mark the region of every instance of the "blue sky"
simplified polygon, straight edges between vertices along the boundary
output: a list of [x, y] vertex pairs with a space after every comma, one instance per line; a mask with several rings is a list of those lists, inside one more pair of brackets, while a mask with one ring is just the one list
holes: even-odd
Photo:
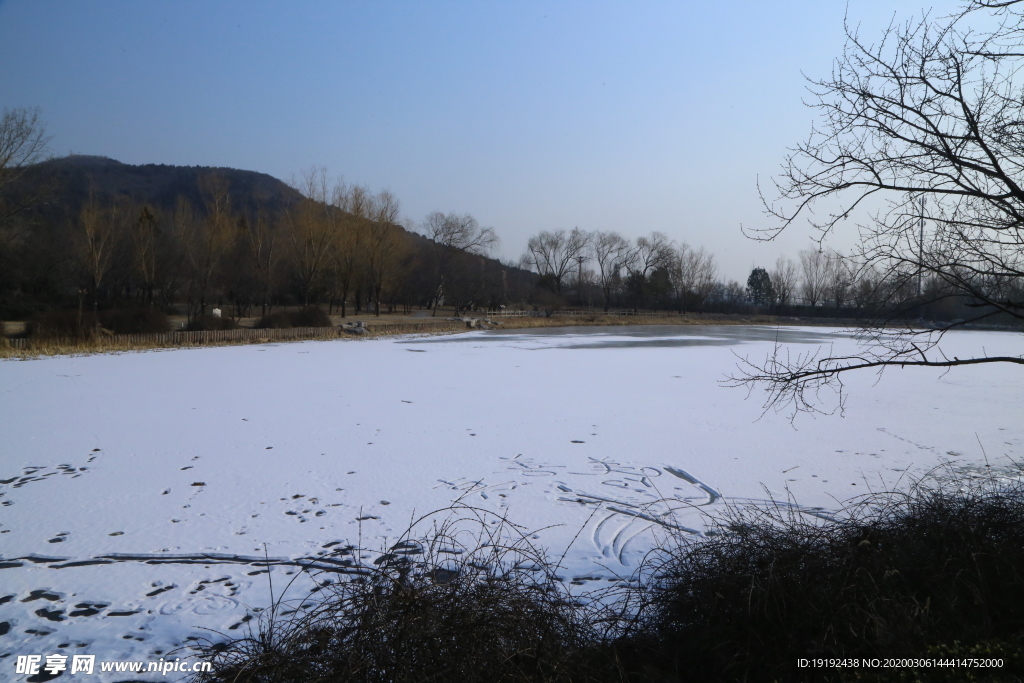
[[[531, 233], [556, 229], [617, 230], [632, 238], [656, 230], [715, 252], [724, 277], [744, 279], [751, 268], [810, 245], [810, 230], [792, 229], [772, 244], [745, 240], [739, 226], [765, 226], [755, 182], [774, 176], [787, 148], [808, 135], [814, 114], [803, 106], [805, 75], [825, 76], [842, 47], [844, 12], [868, 34], [922, 10], [921, 0], [674, 2], [276, 2], [61, 2], [50, 0], [0, 0], [0, 107], [41, 106], [55, 153], [99, 154], [130, 163], [226, 166], [265, 172], [287, 181], [315, 164], [349, 181], [393, 191], [402, 202], [402, 214], [415, 223], [434, 210], [468, 212], [496, 230], [502, 241], [498, 256], [517, 259]], [[935, 10], [950, 11], [957, 4], [944, 1]], [[853, 225], [835, 244], [852, 239]]]

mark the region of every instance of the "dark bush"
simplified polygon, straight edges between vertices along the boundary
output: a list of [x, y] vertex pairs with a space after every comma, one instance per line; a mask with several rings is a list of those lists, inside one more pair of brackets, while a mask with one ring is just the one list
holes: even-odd
[[27, 321], [35, 314], [48, 309], [47, 302], [43, 302], [23, 295], [8, 294], [0, 297], [0, 318], [10, 321]]
[[530, 298], [530, 303], [536, 307], [546, 312], [549, 316], [556, 310], [561, 309], [566, 307], [567, 300], [562, 296], [546, 289], [538, 289]]
[[[674, 547], [647, 568], [648, 601], [637, 642], [655, 643], [660, 668], [690, 674], [701, 680], [785, 681], [800, 675], [794, 665], [797, 657], [887, 657], [992, 656], [1006, 659], [1003, 669], [972, 674], [1020, 677], [1024, 669], [1024, 485], [956, 483], [930, 488], [919, 486], [907, 494], [872, 495], [828, 522], [784, 506], [734, 511], [710, 540]], [[920, 680], [966, 680], [963, 669], [919, 672]], [[856, 675], [832, 671], [831, 680], [879, 680], [862, 671]]]
[[35, 338], [77, 338], [81, 339], [93, 337], [97, 332], [96, 317], [92, 311], [81, 312], [81, 317], [77, 310], [61, 310], [38, 313], [27, 321], [26, 330], [28, 336]]
[[256, 323], [255, 327], [262, 329], [283, 329], [292, 327], [291, 319], [289, 313], [285, 311], [277, 311], [264, 316]]
[[[264, 613], [245, 639], [208, 645], [203, 656], [214, 663], [214, 673], [197, 675], [194, 681], [282, 682], [313, 681], [402, 682], [409, 681], [618, 681], [622, 682], [739, 681], [1015, 681], [1024, 679], [1024, 484], [987, 479], [982, 484], [963, 476], [951, 483], [867, 497], [834, 515], [784, 504], [734, 510], [710, 522], [706, 539], [677, 543], [656, 553], [614, 602], [610, 594], [590, 593], [577, 602], [543, 555], [509, 533], [481, 532], [467, 544], [451, 523], [415, 542], [410, 534], [371, 564], [361, 564], [361, 550], [341, 550], [348, 573], [285, 620], [282, 602]], [[797, 658], [867, 658], [1002, 658], [998, 668], [797, 669]]]
[[[284, 620], [279, 613], [282, 603], [267, 611], [247, 637], [225, 645], [210, 646], [204, 655], [214, 663], [214, 675], [198, 675], [197, 681], [230, 681], [240, 683], [305, 683], [309, 681], [340, 681], [364, 683], [418, 683], [425, 681], [472, 683], [511, 681], [585, 682], [618, 679], [613, 659], [596, 656], [592, 649], [599, 640], [584, 607], [574, 601], [533, 548], [519, 538], [500, 533], [471, 511], [469, 521], [482, 526], [471, 547], [460, 546], [464, 536], [453, 528], [468, 521], [464, 518], [434, 530], [426, 541], [414, 541], [407, 537], [393, 546], [374, 564], [359, 564], [360, 550], [345, 549], [352, 572], [321, 592], [318, 606]], [[453, 547], [464, 552], [452, 555]]]
[[225, 317], [217, 317], [210, 315], [204, 315], [193, 319], [186, 328], [190, 331], [209, 331], [238, 329], [239, 325], [233, 319]]
[[297, 327], [329, 327], [333, 324], [326, 312], [315, 306], [311, 306], [295, 311], [276, 311], [261, 318], [256, 324], [257, 328], [279, 329]]
[[315, 306], [310, 306], [299, 310], [290, 312], [289, 317], [293, 327], [330, 327], [332, 323], [327, 313], [320, 308]]
[[135, 308], [101, 311], [99, 318], [102, 326], [118, 334], [161, 333], [170, 331], [170, 324], [165, 313], [159, 309], [152, 307], [139, 307]]

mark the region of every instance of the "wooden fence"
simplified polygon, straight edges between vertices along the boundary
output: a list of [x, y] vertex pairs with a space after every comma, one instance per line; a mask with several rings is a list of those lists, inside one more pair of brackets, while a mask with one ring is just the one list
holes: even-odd
[[467, 330], [466, 322], [439, 321], [418, 323], [364, 323], [365, 332], [356, 332], [357, 328], [350, 326], [326, 327], [307, 327], [276, 329], [258, 329], [246, 328], [210, 331], [179, 331], [163, 333], [133, 334], [101, 336], [87, 339], [75, 338], [47, 338], [43, 339], [19, 338], [7, 340], [11, 348], [18, 350], [30, 350], [34, 348], [75, 347], [107, 349], [111, 350], [156, 347], [184, 347], [239, 343], [264, 343], [289, 340], [312, 340], [356, 337], [360, 335], [379, 336], [424, 333], [449, 333]]

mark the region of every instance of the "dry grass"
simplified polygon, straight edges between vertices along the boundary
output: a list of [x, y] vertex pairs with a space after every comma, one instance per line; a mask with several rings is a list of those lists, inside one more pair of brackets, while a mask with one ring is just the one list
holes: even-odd
[[348, 681], [362, 683], [418, 683], [422, 681], [474, 683], [533, 681], [594, 683], [619, 679], [613, 659], [598, 655], [595, 649], [602, 641], [591, 608], [573, 599], [549, 562], [521, 528], [490, 512], [458, 504], [420, 520], [373, 563], [365, 563], [359, 547], [345, 547], [335, 554], [343, 569], [317, 576], [321, 589], [299, 601], [280, 600], [253, 622], [246, 636], [221, 645], [208, 644], [202, 656], [212, 662], [214, 673], [196, 676], [197, 683], [304, 683], [308, 681]]
[[365, 335], [345, 335], [325, 337], [319, 332], [285, 338], [275, 338], [271, 330], [248, 339], [231, 339], [190, 343], [176, 340], [172, 342], [151, 341], [114, 336], [104, 336], [80, 340], [58, 339], [32, 339], [28, 348], [14, 347], [5, 337], [0, 337], [0, 359], [12, 359], [29, 360], [42, 357], [57, 356], [81, 356], [108, 353], [138, 352], [162, 349], [197, 348], [305, 341], [331, 341], [386, 337], [411, 334], [451, 334], [465, 331], [465, 325], [441, 320], [425, 328], [420, 324], [367, 324]]
[[[672, 326], [716, 325], [824, 325], [831, 321], [799, 320], [762, 315], [744, 316], [725, 314], [687, 314], [667, 313], [663, 315], [627, 316], [595, 313], [590, 315], [546, 317], [514, 317], [490, 319], [495, 329], [518, 329], [587, 326], [634, 326], [649, 325]], [[28, 359], [47, 356], [87, 355], [171, 348], [242, 345], [257, 343], [319, 340], [323, 338], [319, 333], [283, 339], [273, 337], [269, 331], [266, 337], [251, 339], [237, 339], [196, 343], [174, 343], [128, 340], [117, 337], [99, 337], [75, 341], [67, 339], [43, 339], [33, 340], [30, 348], [15, 348], [0, 336], [0, 359], [7, 358]], [[399, 316], [365, 319], [366, 332], [358, 338], [384, 337], [408, 334], [454, 334], [469, 330], [463, 323], [439, 317]], [[353, 322], [353, 318], [333, 316], [332, 321]], [[468, 313], [467, 318], [484, 317]], [[347, 336], [333, 338], [353, 338]]]
[[[492, 513], [456, 504], [437, 524], [415, 525], [374, 564], [365, 564], [357, 545], [339, 551], [339, 572], [326, 576], [319, 591], [298, 601], [280, 601], [260, 615], [245, 638], [206, 644], [199, 654], [214, 664], [212, 674], [193, 677], [193, 683], [284, 683], [304, 681], [350, 681], [371, 683], [521, 681], [598, 683], [827, 681], [833, 683], [861, 681], [1017, 681], [1024, 673], [1024, 486], [1018, 480], [961, 478], [916, 485], [906, 492], [869, 495], [829, 519], [805, 516], [786, 505], [739, 508], [710, 521], [711, 535], [697, 542], [681, 540], [651, 555], [641, 570], [615, 593], [571, 594], [558, 565], [531, 544], [524, 530]], [[1001, 658], [1001, 667], [983, 669], [900, 666], [888, 669], [797, 669], [797, 658]]]
[[684, 315], [674, 314], [639, 316], [608, 315], [596, 313], [591, 315], [544, 317], [522, 317], [492, 318], [493, 322], [498, 323], [501, 329], [519, 329], [549, 327], [595, 326], [630, 326], [653, 325], [689, 326], [696, 325], [728, 325], [777, 324], [777, 320], [770, 316], [741, 316], [718, 314], [690, 314]]
[[955, 475], [951, 480], [932, 479], [904, 491], [864, 496], [829, 520], [806, 516], [787, 505], [735, 509], [715, 520], [718, 534], [698, 544], [683, 539], [650, 560], [644, 569], [646, 602], [636, 635], [643, 642], [658, 643], [655, 658], [660, 669], [691, 674], [699, 680], [756, 681], [788, 680], [808, 674], [795, 669], [796, 658], [1003, 658], [1003, 666], [995, 670], [938, 669], [895, 672], [829, 672], [828, 680], [842, 680], [893, 680], [915, 681], [1020, 680], [1024, 664], [1024, 484], [996, 477], [977, 479]]

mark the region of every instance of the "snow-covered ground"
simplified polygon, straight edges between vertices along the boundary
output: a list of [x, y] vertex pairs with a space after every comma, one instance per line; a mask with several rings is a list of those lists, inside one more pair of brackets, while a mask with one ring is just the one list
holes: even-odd
[[[0, 656], [0, 679], [13, 678], [16, 654], [94, 654], [101, 660], [158, 660], [186, 640], [244, 634], [247, 610], [271, 603], [265, 556], [282, 561], [271, 569], [276, 597], [304, 562], [326, 567], [348, 543], [384, 552], [416, 515], [445, 507], [458, 498], [538, 531], [536, 542], [557, 558], [575, 537], [564, 560], [565, 574], [587, 587], [602, 586], [630, 574], [668, 524], [697, 535], [705, 527], [705, 515], [728, 503], [774, 499], [827, 510], [856, 495], [893, 486], [948, 461], [958, 467], [1005, 468], [1024, 459], [1024, 386], [1019, 368], [977, 366], [948, 373], [916, 369], [847, 377], [849, 397], [845, 417], [762, 416], [760, 397], [718, 385], [742, 354], [763, 359], [777, 337], [805, 351], [824, 344], [853, 345], [841, 331], [813, 328], [693, 327], [689, 328], [580, 328], [468, 333], [456, 336], [282, 344], [0, 362]], [[960, 331], [943, 342], [952, 356], [984, 349], [990, 355], [1020, 353], [1021, 334]], [[299, 599], [311, 584], [303, 577], [288, 594]]]

